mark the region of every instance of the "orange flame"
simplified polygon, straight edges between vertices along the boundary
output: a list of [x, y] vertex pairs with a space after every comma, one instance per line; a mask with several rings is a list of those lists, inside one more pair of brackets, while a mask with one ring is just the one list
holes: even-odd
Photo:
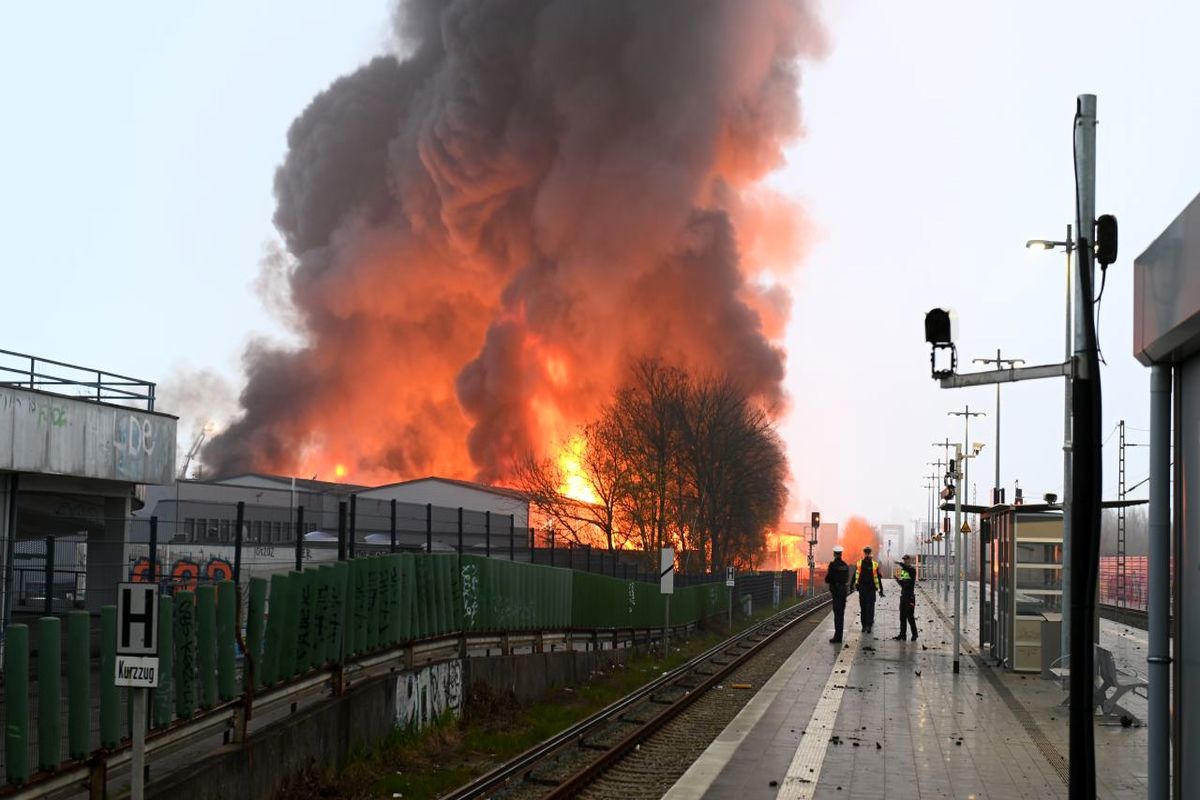
[[582, 467], [582, 458], [588, 445], [581, 435], [574, 435], [567, 443], [558, 456], [557, 463], [564, 479], [559, 489], [559, 493], [567, 497], [589, 504], [600, 504], [600, 499]]

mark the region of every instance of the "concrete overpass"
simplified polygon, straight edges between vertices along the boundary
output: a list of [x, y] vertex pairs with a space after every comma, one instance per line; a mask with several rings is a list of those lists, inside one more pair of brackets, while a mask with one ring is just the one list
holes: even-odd
[[140, 505], [143, 485], [167, 485], [174, 481], [177, 418], [154, 411], [154, 383], [0, 350], [0, 552], [4, 625], [11, 621], [14, 603], [14, 556], [19, 540], [43, 540], [46, 536], [77, 537], [86, 542], [86, 607], [93, 611], [115, 601], [116, 583], [126, 578], [131, 514]]

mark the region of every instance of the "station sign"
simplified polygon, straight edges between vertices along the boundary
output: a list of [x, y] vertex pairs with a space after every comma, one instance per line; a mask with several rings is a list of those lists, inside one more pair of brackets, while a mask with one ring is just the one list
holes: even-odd
[[115, 686], [122, 687], [157, 688], [158, 684], [159, 670], [159, 659], [155, 656], [118, 656], [115, 661]]
[[119, 583], [117, 594], [117, 623], [116, 660], [114, 676], [114, 685], [128, 687], [153, 688], [158, 686], [159, 660], [157, 656], [158, 636], [158, 585], [150, 583]]
[[157, 655], [158, 615], [158, 585], [151, 583], [119, 583], [117, 595], [117, 633], [116, 654], [121, 655]]
[[725, 585], [728, 587], [735, 587], [735, 574], [734, 567], [728, 565], [726, 572], [726, 576]]

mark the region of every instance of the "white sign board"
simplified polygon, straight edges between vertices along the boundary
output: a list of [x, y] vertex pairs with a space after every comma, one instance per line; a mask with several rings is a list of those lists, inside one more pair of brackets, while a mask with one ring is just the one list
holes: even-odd
[[735, 587], [735, 576], [734, 567], [728, 566], [726, 573], [726, 587]]
[[120, 656], [157, 656], [158, 612], [158, 585], [150, 583], [119, 583], [117, 595], [117, 634], [116, 653]]
[[115, 676], [115, 685], [121, 687], [154, 688], [158, 686], [159, 660], [156, 656], [126, 656], [118, 655], [116, 659]]
[[674, 555], [673, 548], [663, 548], [661, 552], [660, 569], [660, 593], [665, 594], [673, 594], [673, 585]]

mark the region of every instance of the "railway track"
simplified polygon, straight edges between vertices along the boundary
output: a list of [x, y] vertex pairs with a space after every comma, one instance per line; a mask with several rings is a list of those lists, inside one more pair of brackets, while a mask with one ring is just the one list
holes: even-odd
[[767, 680], [815, 626], [828, 604], [827, 596], [804, 601], [727, 640], [622, 699], [448, 795], [443, 800], [468, 800], [493, 797], [514, 800], [575, 797], [620, 798], [624, 800], [661, 797], [749, 700], [755, 690]]

